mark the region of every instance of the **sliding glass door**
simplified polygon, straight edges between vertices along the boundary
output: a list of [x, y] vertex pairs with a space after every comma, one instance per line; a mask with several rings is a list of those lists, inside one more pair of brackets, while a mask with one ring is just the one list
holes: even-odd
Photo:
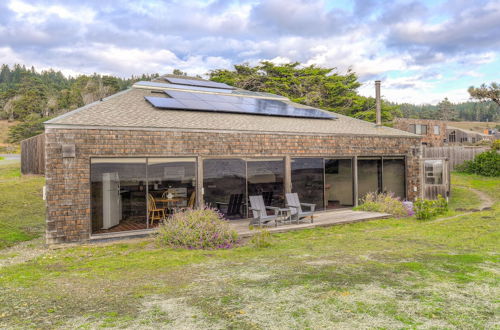
[[383, 162], [383, 192], [392, 192], [394, 196], [398, 197], [402, 200], [406, 198], [405, 169], [405, 158], [390, 158], [384, 157]]
[[292, 158], [291, 167], [291, 174], [292, 192], [297, 193], [301, 202], [316, 204], [316, 210], [320, 210], [324, 209], [324, 162], [323, 158]]
[[218, 209], [227, 219], [236, 219], [245, 218], [247, 213], [247, 196], [246, 164], [245, 160], [236, 158], [232, 159], [205, 159], [203, 162], [203, 179], [204, 199], [205, 205]]
[[354, 194], [352, 159], [325, 159], [325, 202], [327, 209], [332, 209], [346, 207], [354, 206]]
[[358, 197], [360, 201], [369, 193], [378, 193], [382, 191], [382, 162], [381, 158], [358, 158]]
[[248, 194], [249, 196], [258, 195], [262, 195], [266, 206], [284, 207], [284, 160], [281, 158], [271, 158], [269, 159], [247, 159], [247, 180]]
[[91, 193], [92, 215], [92, 233], [100, 233], [118, 231], [144, 229], [147, 227], [146, 216], [146, 183], [147, 179], [146, 172], [146, 158], [101, 158], [91, 160]]

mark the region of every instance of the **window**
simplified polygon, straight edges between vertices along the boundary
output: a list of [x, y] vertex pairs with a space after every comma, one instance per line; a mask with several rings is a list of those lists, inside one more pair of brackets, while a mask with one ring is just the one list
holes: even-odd
[[397, 197], [403, 199], [406, 197], [405, 172], [405, 158], [383, 158], [383, 188], [384, 192], [391, 192]]
[[367, 193], [378, 193], [382, 191], [382, 162], [381, 158], [363, 158], [358, 159], [358, 194], [359, 200], [363, 199]]
[[428, 184], [443, 184], [443, 160], [425, 160], [424, 163], [424, 167], [425, 183]]
[[247, 180], [248, 194], [249, 196], [262, 195], [266, 206], [283, 207], [284, 205], [284, 161], [281, 157], [276, 159], [247, 159]]
[[409, 127], [409, 131], [412, 133], [416, 134], [416, 125], [414, 124], [410, 124]]
[[324, 190], [324, 162], [323, 158], [292, 158], [291, 169], [292, 192], [297, 192], [301, 202], [316, 204], [316, 209], [319, 210], [323, 209], [324, 204], [323, 200]]
[[354, 205], [353, 191], [353, 178], [352, 159], [325, 159], [325, 194], [326, 208], [330, 209]]
[[247, 183], [246, 172], [246, 164], [245, 160], [236, 158], [230, 159], [205, 159], [203, 162], [203, 176], [204, 198], [206, 204], [214, 208], [219, 209], [227, 219], [238, 219], [246, 217], [246, 204], [247, 198], [246, 187]]
[[440, 133], [440, 126], [438, 125], [434, 125], [434, 135], [439, 135]]
[[449, 142], [451, 143], [456, 142], [456, 135], [455, 131], [452, 131], [449, 135]]
[[412, 124], [411, 126], [410, 124], [410, 132], [414, 133], [415, 134], [426, 135], [427, 133], [427, 125], [416, 124]]
[[420, 125], [421, 127], [421, 133], [419, 134], [423, 135], [426, 135], [428, 130], [428, 126], [426, 125]]

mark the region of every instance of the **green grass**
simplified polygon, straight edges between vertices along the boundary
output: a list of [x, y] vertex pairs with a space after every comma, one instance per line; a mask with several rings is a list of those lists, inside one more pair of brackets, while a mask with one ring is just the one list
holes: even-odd
[[[438, 220], [423, 222], [412, 219], [389, 219], [273, 235], [272, 247], [258, 249], [250, 245], [229, 250], [197, 251], [158, 248], [151, 240], [123, 242], [107, 245], [82, 246], [48, 251], [37, 257], [21, 263], [0, 268], [0, 328], [30, 327], [93, 328], [99, 327], [204, 328], [264, 329], [271, 328], [493, 328], [498, 325], [499, 267], [498, 247], [500, 218], [499, 190], [500, 180], [454, 173], [453, 181], [465, 187], [474, 187], [495, 197], [496, 202], [492, 209], [442, 221]], [[460, 188], [453, 191], [454, 205], [474, 207], [480, 202]]]
[[4, 160], [5, 158], [0, 156], [0, 161]]
[[44, 230], [44, 202], [41, 197], [41, 193], [44, 182], [44, 178], [39, 176], [27, 176], [21, 177], [18, 163], [9, 162], [8, 164], [0, 165], [0, 206], [0, 249], [10, 246], [18, 242], [30, 240], [40, 236]]

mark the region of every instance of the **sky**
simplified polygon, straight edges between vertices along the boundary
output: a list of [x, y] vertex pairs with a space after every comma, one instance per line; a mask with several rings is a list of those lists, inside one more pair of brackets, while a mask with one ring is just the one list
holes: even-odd
[[382, 95], [387, 100], [400, 103], [435, 104], [447, 97], [454, 102], [468, 101], [467, 87], [495, 81], [500, 82], [500, 0], [399, 0], [391, 1], [373, 0], [335, 1], [317, 0], [193, 1], [187, 0], [169, 1], [63, 0], [59, 1], [31, 0], [0, 0], [0, 63], [33, 65], [38, 70], [53, 68], [69, 75], [100, 73], [127, 77], [144, 73], [170, 73], [176, 68], [193, 75], [204, 75], [211, 70], [223, 68], [231, 69], [234, 64], [248, 63], [252, 65], [264, 60], [282, 63], [298, 61], [303, 64], [334, 68], [341, 74], [351, 69], [358, 74], [362, 86], [359, 90], [361, 95], [374, 96], [374, 80], [382, 80]]

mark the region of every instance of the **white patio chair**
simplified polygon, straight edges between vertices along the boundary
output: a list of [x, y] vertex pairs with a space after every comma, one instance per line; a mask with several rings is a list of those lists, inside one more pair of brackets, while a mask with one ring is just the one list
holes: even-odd
[[[249, 196], [251, 206], [250, 209], [252, 211], [253, 217], [251, 224], [260, 226], [269, 224], [273, 222], [276, 227], [277, 225], [277, 221], [279, 211], [278, 207], [265, 206], [263, 196], [259, 195], [260, 196]], [[275, 214], [268, 214], [266, 210], [273, 210]]]
[[[300, 203], [299, 198], [297, 193], [286, 193], [286, 198], [287, 204], [285, 205], [291, 209], [291, 215], [292, 219], [295, 219], [298, 224], [300, 220], [305, 218], [310, 217], [310, 222], [313, 223], [314, 214], [315, 210], [315, 204], [305, 203]], [[308, 207], [310, 209], [307, 211], [303, 211], [302, 206]]]

